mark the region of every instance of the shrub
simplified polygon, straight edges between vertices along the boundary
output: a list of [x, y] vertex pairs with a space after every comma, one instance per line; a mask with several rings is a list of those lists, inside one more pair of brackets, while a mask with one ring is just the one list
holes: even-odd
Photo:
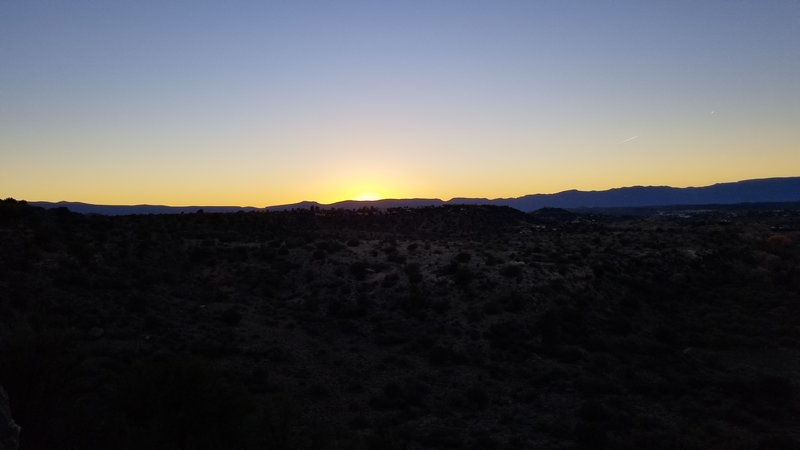
[[488, 408], [490, 402], [489, 395], [484, 385], [476, 383], [471, 386], [465, 393], [467, 404], [471, 409], [484, 410]]
[[232, 326], [236, 326], [241, 322], [242, 316], [240, 312], [233, 308], [228, 308], [222, 312], [221, 316], [221, 320], [228, 325]]
[[367, 264], [361, 261], [357, 261], [352, 263], [351, 262], [349, 269], [352, 276], [357, 280], [361, 281], [367, 278], [366, 277], [368, 272], [368, 268]]
[[404, 271], [408, 279], [411, 284], [416, 284], [420, 283], [423, 279], [423, 277], [419, 263], [409, 263], [404, 266]]
[[454, 261], [455, 261], [459, 263], [466, 263], [470, 261], [472, 255], [470, 253], [466, 252], [460, 252], [455, 256]]
[[391, 253], [387, 255], [387, 260], [390, 262], [398, 264], [402, 264], [406, 262], [406, 256], [399, 253]]
[[526, 325], [520, 321], [510, 320], [511, 321], [499, 322], [494, 324], [489, 328], [488, 337], [493, 348], [504, 350], [522, 350], [522, 346], [530, 339], [530, 331]]
[[331, 395], [330, 391], [325, 385], [318, 383], [313, 383], [309, 388], [309, 396], [311, 400], [315, 402], [328, 399]]
[[402, 383], [394, 381], [387, 383], [380, 394], [375, 397], [370, 401], [370, 405], [374, 408], [380, 410], [391, 410], [404, 409], [410, 407], [423, 407], [425, 403], [426, 398], [430, 391], [430, 387], [423, 383], [409, 378]]
[[767, 244], [770, 248], [775, 249], [784, 249], [792, 246], [793, 242], [790, 238], [782, 234], [773, 234], [767, 238]]
[[453, 273], [453, 279], [456, 285], [462, 287], [467, 287], [472, 282], [476, 275], [468, 268], [460, 265], [458, 265]]
[[166, 361], [147, 361], [136, 365], [123, 375], [116, 396], [116, 405], [122, 416], [118, 432], [120, 437], [127, 437], [126, 442], [135, 442], [137, 448], [182, 448], [209, 449], [242, 447], [242, 427], [249, 405], [244, 394], [228, 385], [211, 366], [198, 360], [183, 359]]
[[578, 448], [581, 449], [603, 449], [608, 447], [609, 443], [609, 439], [607, 431], [602, 425], [592, 422], [578, 422], [574, 429], [573, 436]]
[[539, 322], [539, 328], [542, 344], [546, 346], [554, 346], [561, 343], [561, 322], [558, 314], [556, 311], [550, 310], [543, 314]]
[[396, 273], [392, 272], [384, 276], [383, 281], [382, 279], [381, 286], [384, 288], [390, 288], [396, 285], [399, 281], [399, 275]]
[[582, 404], [577, 413], [579, 418], [588, 422], [601, 422], [607, 419], [608, 415], [608, 412], [602, 404], [596, 401], [587, 401]]
[[522, 263], [516, 262], [511, 262], [504, 265], [500, 270], [500, 274], [505, 277], [510, 278], [517, 278], [521, 276], [523, 271], [523, 267]]
[[316, 249], [321, 250], [328, 253], [336, 253], [344, 249], [346, 246], [337, 241], [323, 241], [316, 244]]
[[442, 344], [435, 344], [430, 349], [428, 354], [429, 362], [433, 365], [464, 364], [468, 362], [468, 358], [462, 352], [458, 351], [451, 346]]

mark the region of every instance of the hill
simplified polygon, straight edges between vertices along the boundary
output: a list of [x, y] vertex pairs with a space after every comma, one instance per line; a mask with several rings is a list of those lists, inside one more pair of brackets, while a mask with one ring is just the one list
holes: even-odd
[[612, 189], [603, 191], [585, 191], [571, 190], [553, 194], [538, 194], [503, 200], [493, 200], [492, 203], [516, 208], [525, 211], [530, 211], [545, 207], [570, 208], [605, 207], [627, 207], [749, 203], [774, 202], [793, 202], [800, 201], [800, 177], [746, 180], [728, 183], [721, 183], [703, 187], [678, 188], [666, 186], [638, 186]]
[[325, 209], [396, 208], [401, 207], [410, 208], [458, 204], [507, 206], [525, 212], [529, 212], [548, 207], [565, 209], [643, 207], [683, 205], [691, 205], [784, 202], [800, 202], [800, 177], [786, 177], [748, 180], [697, 187], [680, 188], [665, 186], [642, 186], [624, 187], [598, 191], [569, 190], [552, 194], [532, 194], [519, 197], [494, 199], [457, 197], [446, 201], [439, 199], [386, 199], [371, 201], [348, 200], [329, 204], [323, 204], [313, 201], [271, 206], [263, 208], [231, 206], [192, 206], [178, 207], [158, 205], [98, 205], [76, 202], [29, 202], [33, 205], [46, 208], [65, 207], [72, 211], [87, 214], [118, 215], [145, 214], [169, 214], [192, 213], [199, 211], [220, 213], [242, 211], [288, 211], [294, 209]]

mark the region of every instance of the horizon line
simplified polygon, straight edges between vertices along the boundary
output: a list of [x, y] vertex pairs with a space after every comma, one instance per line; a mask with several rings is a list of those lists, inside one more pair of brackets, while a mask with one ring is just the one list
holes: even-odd
[[[312, 203], [324, 207], [349, 202], [368, 204], [387, 201], [403, 201], [416, 200], [439, 201], [447, 203], [457, 199], [494, 201], [516, 199], [528, 196], [543, 195], [556, 195], [567, 192], [601, 192], [619, 189], [646, 187], [653, 188], [661, 188], [665, 187], [679, 189], [712, 187], [710, 186], [760, 180], [772, 180], [796, 178], [800, 178], [800, 174], [795, 176], [782, 176], [758, 178], [749, 178], [730, 181], [721, 181], [703, 185], [674, 186], [670, 185], [650, 185], [638, 184], [613, 187], [605, 189], [590, 189], [586, 190], [574, 188], [553, 192], [524, 194], [514, 197], [479, 197], [457, 196], [446, 199], [438, 197], [390, 197], [368, 200], [345, 199], [328, 203], [324, 203], [314, 200], [303, 200], [294, 202], [274, 204], [263, 206], [241, 205], [207, 205], [197, 204], [179, 205], [156, 203], [137, 203], [127, 204], [95, 203], [83, 201], [61, 200], [38, 200], [16, 199], [25, 201], [29, 203], [47, 203], [56, 204], [65, 203], [112, 207], [158, 207], [181, 208], [228, 208], [251, 209], [264, 209], [289, 206], [306, 203]], [[5, 200], [14, 196], [3, 196]]]

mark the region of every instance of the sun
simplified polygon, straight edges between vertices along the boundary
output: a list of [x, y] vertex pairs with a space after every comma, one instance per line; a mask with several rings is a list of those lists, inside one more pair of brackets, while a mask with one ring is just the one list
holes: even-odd
[[354, 200], [361, 201], [373, 201], [378, 200], [382, 197], [372, 192], [361, 192], [354, 197]]

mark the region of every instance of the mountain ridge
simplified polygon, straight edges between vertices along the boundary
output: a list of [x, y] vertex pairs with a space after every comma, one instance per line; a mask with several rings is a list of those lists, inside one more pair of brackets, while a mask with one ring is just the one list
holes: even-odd
[[569, 209], [629, 207], [649, 207], [685, 205], [788, 202], [800, 201], [800, 177], [775, 177], [769, 178], [741, 180], [696, 187], [646, 186], [639, 185], [587, 191], [572, 189], [550, 194], [529, 194], [518, 197], [498, 198], [485, 198], [456, 197], [446, 200], [431, 198], [385, 199], [370, 201], [346, 200], [327, 204], [311, 201], [269, 206], [263, 208], [248, 206], [197, 206], [135, 205], [100, 205], [78, 202], [28, 202], [33, 205], [48, 208], [65, 207], [78, 213], [110, 215], [194, 213], [200, 211], [214, 213], [220, 212], [283, 211], [294, 209], [326, 208], [353, 209], [372, 207], [381, 209], [400, 207], [420, 207], [463, 204], [508, 206], [525, 212], [529, 212], [548, 207]]

